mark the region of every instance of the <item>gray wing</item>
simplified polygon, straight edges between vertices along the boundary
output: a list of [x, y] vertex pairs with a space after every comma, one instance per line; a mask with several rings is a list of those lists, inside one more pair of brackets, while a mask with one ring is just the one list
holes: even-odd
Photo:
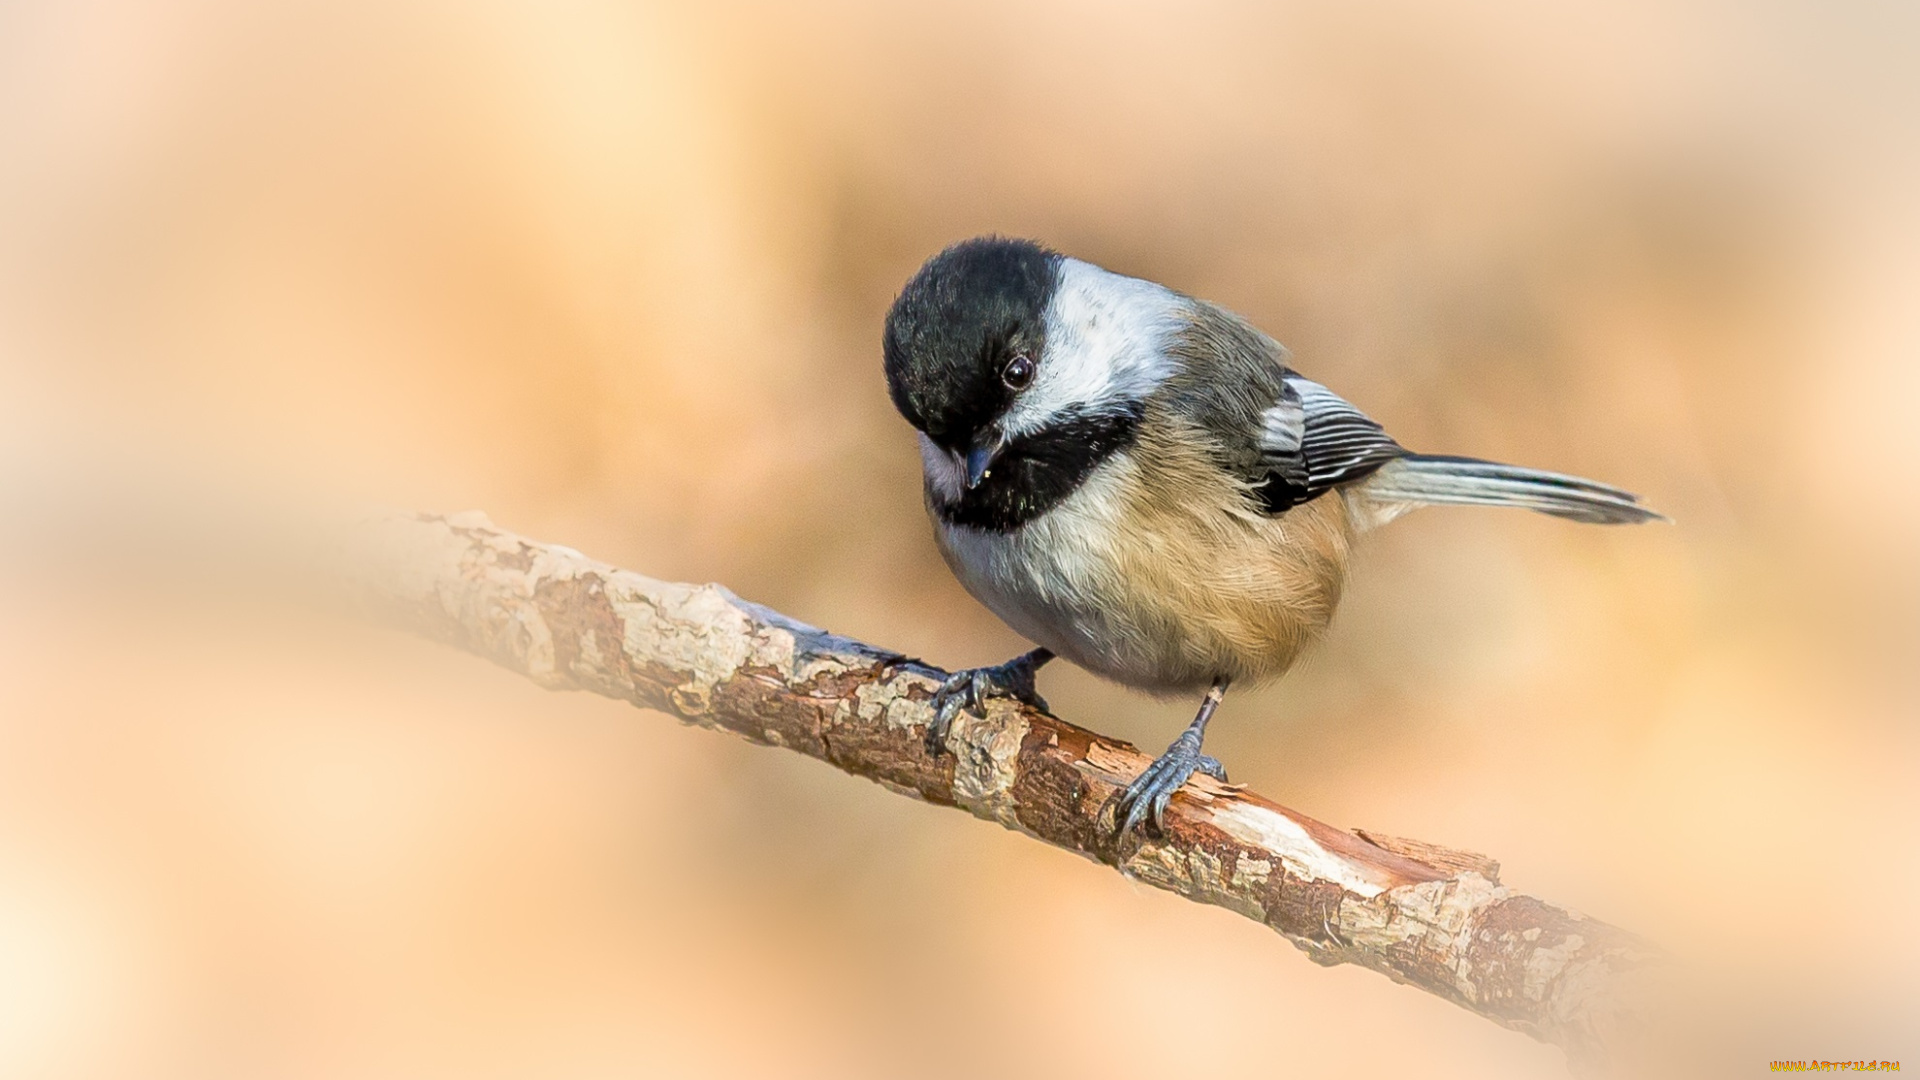
[[1276, 513], [1312, 499], [1337, 486], [1367, 477], [1386, 463], [1407, 454], [1377, 423], [1321, 384], [1286, 369], [1279, 400], [1261, 415], [1260, 445], [1269, 478], [1257, 488], [1269, 511]]

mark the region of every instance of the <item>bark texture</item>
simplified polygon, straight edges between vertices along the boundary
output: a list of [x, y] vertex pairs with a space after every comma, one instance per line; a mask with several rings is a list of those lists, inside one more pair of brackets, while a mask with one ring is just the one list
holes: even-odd
[[1357, 963], [1567, 1050], [1576, 1062], [1604, 1063], [1637, 1025], [1643, 977], [1663, 966], [1654, 949], [1617, 928], [1513, 891], [1498, 882], [1498, 864], [1486, 857], [1426, 843], [1331, 827], [1235, 786], [1198, 775], [1170, 802], [1166, 836], [1114, 846], [1108, 799], [1152, 760], [1132, 746], [1014, 703], [995, 702], [984, 719], [963, 714], [953, 725], [946, 754], [934, 760], [922, 747], [930, 700], [945, 671], [793, 621], [719, 587], [662, 582], [498, 530], [481, 516], [384, 515], [356, 531], [347, 565], [358, 592], [410, 628], [491, 659], [548, 687], [584, 690], [673, 714], [685, 721], [808, 755], [903, 794], [964, 810], [1192, 899], [1225, 907], [1273, 928], [1321, 964]]

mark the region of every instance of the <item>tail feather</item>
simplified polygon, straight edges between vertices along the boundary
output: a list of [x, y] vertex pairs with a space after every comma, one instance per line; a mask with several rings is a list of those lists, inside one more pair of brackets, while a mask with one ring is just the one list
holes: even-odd
[[1387, 505], [1455, 504], [1518, 507], [1577, 521], [1601, 524], [1625, 524], [1667, 519], [1660, 514], [1638, 504], [1638, 497], [1622, 490], [1581, 478], [1464, 457], [1416, 454], [1393, 460], [1380, 469], [1360, 487], [1368, 500]]

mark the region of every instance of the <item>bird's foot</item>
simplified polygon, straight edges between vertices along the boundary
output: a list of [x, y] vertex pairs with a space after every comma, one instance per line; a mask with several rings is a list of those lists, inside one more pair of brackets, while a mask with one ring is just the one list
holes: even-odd
[[1173, 743], [1123, 790], [1112, 798], [1116, 823], [1115, 840], [1122, 843], [1135, 828], [1150, 820], [1154, 835], [1164, 835], [1164, 813], [1173, 793], [1177, 791], [1197, 772], [1202, 772], [1223, 783], [1228, 782], [1226, 771], [1218, 760], [1201, 752], [1206, 727], [1225, 692], [1227, 682], [1220, 678], [1210, 689], [1195, 720]]
[[1164, 812], [1173, 793], [1177, 791], [1197, 772], [1204, 773], [1223, 783], [1227, 782], [1226, 770], [1215, 757], [1200, 753], [1197, 741], [1189, 745], [1183, 736], [1115, 797], [1116, 839], [1121, 840], [1141, 824], [1150, 822], [1153, 835], [1164, 835]]
[[935, 693], [932, 700], [934, 716], [926, 732], [926, 747], [930, 756], [939, 757], [945, 750], [947, 737], [954, 719], [963, 709], [975, 717], [984, 717], [987, 700], [996, 697], [1010, 698], [1047, 712], [1049, 706], [1037, 692], [1035, 680], [1038, 669], [1054, 656], [1047, 649], [1037, 649], [999, 665], [958, 671], [949, 676]]

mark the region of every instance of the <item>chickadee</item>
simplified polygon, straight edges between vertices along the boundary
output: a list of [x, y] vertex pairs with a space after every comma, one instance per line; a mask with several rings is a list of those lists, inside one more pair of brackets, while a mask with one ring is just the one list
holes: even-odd
[[1624, 491], [1584, 479], [1468, 458], [1411, 453], [1353, 405], [1289, 367], [1288, 351], [1241, 318], [1208, 302], [1061, 255], [1029, 241], [988, 237], [961, 242], [932, 257], [907, 283], [886, 318], [884, 358], [891, 399], [919, 435], [927, 505], [941, 553], [968, 591], [1038, 648], [1004, 664], [956, 673], [937, 693], [927, 748], [938, 756], [960, 708], [980, 715], [989, 696], [1008, 696], [1046, 709], [1033, 684], [1037, 669], [1057, 655], [1114, 682], [1159, 695], [1205, 692], [1198, 714], [1174, 743], [1115, 799], [1116, 835], [1122, 838], [1150, 817], [1157, 831], [1168, 800], [1197, 770], [1226, 779], [1219, 762], [1201, 753], [1205, 729], [1230, 684], [1277, 678], [1330, 623], [1356, 537], [1422, 504], [1517, 506], [1581, 522], [1619, 525], [1660, 518]]

